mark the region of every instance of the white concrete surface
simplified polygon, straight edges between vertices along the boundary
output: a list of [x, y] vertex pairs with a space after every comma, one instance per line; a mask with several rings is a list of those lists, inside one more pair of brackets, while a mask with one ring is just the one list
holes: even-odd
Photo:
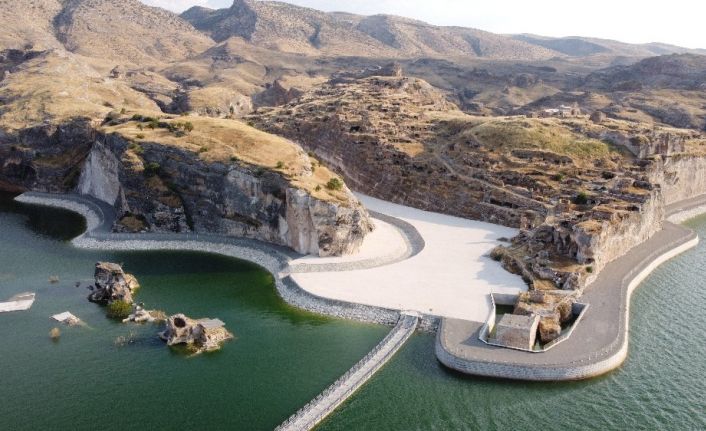
[[[518, 234], [515, 229], [423, 211], [359, 195], [364, 205], [371, 210], [401, 219], [413, 225], [424, 239], [426, 244], [421, 253], [407, 260], [386, 266], [363, 270], [336, 272], [312, 272], [291, 274], [295, 281], [304, 289], [313, 294], [328, 298], [400, 310], [411, 310], [434, 315], [482, 322], [486, 320], [491, 310], [490, 293], [516, 293], [527, 289], [520, 277], [509, 273], [486, 255], [499, 243], [497, 239], [503, 237], [510, 238]], [[384, 251], [398, 246], [392, 242], [393, 235], [381, 234], [377, 236], [371, 235], [364, 245], [364, 254], [389, 254]], [[329, 263], [351, 258], [326, 258]], [[315, 263], [319, 258], [307, 257], [307, 263]]]
[[28, 310], [33, 304], [35, 300], [35, 293], [23, 293], [14, 296], [5, 302], [0, 302], [0, 312], [4, 312], [23, 311]]
[[322, 258], [314, 255], [309, 255], [292, 261], [291, 265], [302, 264], [312, 265], [347, 262], [353, 262], [403, 255], [407, 250], [406, 244], [401, 232], [395, 227], [379, 219], [373, 219], [375, 230], [366, 237], [358, 253], [351, 255], [339, 257], [326, 257]]

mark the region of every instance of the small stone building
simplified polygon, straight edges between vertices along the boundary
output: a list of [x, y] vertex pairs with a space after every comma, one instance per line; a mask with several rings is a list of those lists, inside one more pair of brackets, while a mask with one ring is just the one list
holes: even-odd
[[559, 117], [563, 118], [576, 117], [582, 115], [581, 110], [577, 104], [570, 105], [561, 105], [556, 108], [545, 109], [540, 112], [540, 117], [546, 118], [551, 117]]
[[534, 347], [536, 341], [537, 331], [540, 319], [539, 315], [526, 315], [504, 314], [500, 321], [495, 325], [495, 336], [489, 341], [493, 344], [511, 348], [530, 350]]

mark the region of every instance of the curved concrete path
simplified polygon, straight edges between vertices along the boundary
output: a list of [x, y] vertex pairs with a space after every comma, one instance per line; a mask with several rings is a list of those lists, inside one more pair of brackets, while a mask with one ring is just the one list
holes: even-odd
[[[698, 236], [690, 229], [666, 221], [663, 229], [647, 241], [607, 266], [592, 285], [588, 287], [581, 298], [581, 302], [590, 304], [590, 308], [570, 338], [548, 351], [539, 354], [501, 348], [487, 345], [477, 338], [483, 323], [444, 318], [437, 333], [436, 352], [438, 359], [448, 367], [467, 374], [525, 380], [551, 381], [584, 379], [606, 373], [620, 366], [626, 358], [628, 352], [630, 297], [635, 288], [660, 264], [698, 244]], [[706, 198], [702, 196], [668, 206], [667, 215], [672, 218], [689, 210], [692, 217], [706, 211]]]
[[[424, 241], [424, 248], [416, 254], [392, 264], [342, 271], [340, 265], [336, 270], [299, 273], [291, 273], [292, 279], [304, 289], [317, 296], [397, 310], [412, 310], [429, 315], [475, 321], [485, 320], [492, 309], [489, 293], [516, 294], [528, 288], [521, 278], [504, 270], [501, 265], [488, 257], [489, 252], [499, 244], [501, 237], [512, 238], [518, 230], [497, 225], [423, 211], [359, 195], [360, 200], [367, 208], [413, 227]], [[307, 257], [307, 261], [323, 261], [319, 258]], [[384, 248], [390, 245], [383, 243], [376, 246]]]
[[[112, 234], [110, 230], [116, 213], [109, 205], [85, 196], [26, 193], [16, 199], [21, 202], [59, 206], [83, 213], [90, 225], [86, 238], [73, 242], [81, 247], [133, 249], [173, 248], [226, 253], [232, 256], [254, 261], [249, 249], [274, 256], [282, 265], [275, 269], [255, 260], [303, 293], [329, 304], [350, 304], [367, 310], [364, 315], [378, 309], [387, 316], [383, 319], [361, 319], [395, 324], [394, 313], [404, 310], [412, 310], [426, 316], [456, 318], [473, 321], [485, 319], [491, 311], [490, 293], [516, 293], [528, 289], [520, 277], [509, 273], [486, 255], [498, 244], [501, 237], [509, 238], [517, 234], [517, 230], [493, 224], [463, 219], [419, 210], [360, 195], [361, 200], [374, 218], [377, 229], [365, 239], [360, 253], [352, 256], [332, 257], [300, 256], [288, 249], [253, 240], [205, 234]], [[303, 307], [309, 310], [342, 317], [359, 318], [362, 313], [327, 313], [327, 305], [322, 303], [320, 307]], [[282, 296], [295, 306], [307, 305], [302, 301], [291, 302], [281, 288]], [[219, 250], [227, 245], [228, 251]]]
[[[285, 248], [251, 240], [199, 234], [109, 234], [114, 214], [109, 206], [84, 197], [30, 193], [18, 197], [19, 201], [67, 208], [83, 214], [88, 221], [89, 231], [80, 241], [82, 247], [121, 249], [177, 249], [219, 253], [256, 262], [274, 274], [279, 294], [290, 304], [318, 313], [378, 323], [395, 324], [401, 310], [413, 310], [421, 314], [423, 327], [432, 328], [437, 315], [442, 318], [435, 347], [438, 359], [448, 367], [470, 374], [529, 380], [564, 380], [585, 378], [604, 373], [620, 365], [627, 355], [630, 293], [658, 264], [697, 244], [698, 238], [688, 229], [666, 222], [664, 230], [626, 255], [607, 266], [594, 284], [587, 289], [581, 301], [591, 303], [591, 308], [570, 339], [546, 353], [536, 354], [490, 346], [478, 340], [478, 332], [490, 311], [489, 293], [516, 293], [526, 288], [519, 278], [508, 273], [484, 255], [497, 244], [500, 236], [511, 237], [516, 231], [491, 224], [471, 221], [417, 210], [362, 196], [360, 200], [377, 214], [377, 223], [383, 226], [364, 246], [362, 255], [351, 258], [320, 258], [300, 256]], [[706, 208], [706, 198], [695, 198], [668, 206], [668, 215], [698, 212]]]

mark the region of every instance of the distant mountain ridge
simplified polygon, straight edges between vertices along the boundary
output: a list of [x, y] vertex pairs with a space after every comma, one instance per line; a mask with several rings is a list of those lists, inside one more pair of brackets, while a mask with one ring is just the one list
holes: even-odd
[[690, 49], [661, 43], [633, 44], [610, 40], [586, 37], [553, 38], [528, 34], [500, 35], [472, 28], [435, 26], [421, 21], [390, 15], [365, 16], [341, 12], [326, 12], [276, 1], [235, 0], [231, 7], [218, 10], [195, 6], [180, 15], [196, 28], [209, 35], [218, 43], [233, 37], [239, 37], [257, 45], [292, 53], [391, 58], [442, 57], [461, 57], [500, 60], [517, 60], [528, 61], [545, 60], [555, 57], [581, 57], [599, 55], [638, 57], [685, 53], [706, 54], [706, 50]]
[[441, 56], [520, 60], [540, 60], [562, 55], [555, 51], [503, 36], [475, 29], [455, 27], [440, 27], [405, 18], [386, 15], [363, 16], [345, 13], [328, 13], [280, 2], [241, 0], [236, 0], [230, 8], [216, 10], [200, 7], [192, 8], [180, 15], [196, 28], [211, 36], [218, 43], [233, 37], [240, 37], [254, 44], [286, 52], [310, 54], [390, 58], [437, 57]]
[[213, 41], [176, 14], [160, 8], [147, 6], [137, 0], [54, 0], [4, 0], [0, 9], [0, 21], [3, 27], [0, 31], [0, 49], [23, 49], [30, 46], [34, 49], [61, 48], [85, 56], [141, 64], [176, 61], [203, 52], [213, 45]]
[[579, 57], [598, 54], [607, 54], [637, 57], [647, 57], [672, 54], [695, 54], [706, 55], [706, 49], [690, 49], [668, 44], [658, 43], [633, 44], [612, 40], [588, 37], [575, 36], [556, 38], [527, 34], [512, 35], [513, 39], [550, 49], [571, 57]]

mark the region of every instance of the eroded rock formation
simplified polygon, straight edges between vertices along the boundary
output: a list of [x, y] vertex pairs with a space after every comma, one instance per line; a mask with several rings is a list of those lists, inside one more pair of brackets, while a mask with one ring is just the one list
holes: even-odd
[[[206, 161], [192, 150], [145, 141], [138, 148], [120, 134], [99, 135], [84, 166], [79, 183], [79, 191], [109, 203], [118, 209], [120, 219], [114, 228], [119, 231], [136, 232], [206, 232], [258, 239], [290, 247], [301, 253], [325, 256], [349, 254], [359, 249], [365, 236], [373, 227], [364, 208], [347, 188], [337, 192], [337, 199], [323, 199], [293, 185], [291, 179], [274, 170], [236, 161], [222, 163]], [[308, 155], [299, 149], [298, 162], [310, 167], [309, 176], [313, 171]]]
[[514, 314], [528, 316], [539, 316], [538, 334], [541, 342], [546, 343], [553, 341], [561, 335], [562, 325], [560, 324], [568, 322], [573, 318], [572, 309], [575, 299], [570, 295], [557, 295], [539, 291], [525, 292], [520, 295], [514, 310]]
[[94, 278], [95, 280], [95, 285], [90, 287], [92, 291], [88, 296], [89, 301], [98, 303], [109, 304], [115, 301], [122, 301], [128, 303], [133, 303], [133, 295], [140, 286], [136, 279], [133, 275], [125, 273], [120, 265], [114, 263], [104, 262], [98, 262], [95, 266]]
[[162, 322], [166, 320], [166, 316], [163, 311], [155, 310], [145, 310], [142, 305], [134, 304], [132, 312], [127, 318], [123, 319], [123, 323], [133, 322], [136, 323], [151, 323]]
[[183, 314], [176, 314], [168, 318], [166, 324], [166, 330], [159, 334], [161, 338], [166, 341], [169, 346], [180, 344], [185, 344], [196, 353], [218, 350], [222, 345], [222, 343], [233, 338], [233, 335], [225, 329], [223, 322], [216, 319], [203, 319], [195, 320], [188, 317]]

